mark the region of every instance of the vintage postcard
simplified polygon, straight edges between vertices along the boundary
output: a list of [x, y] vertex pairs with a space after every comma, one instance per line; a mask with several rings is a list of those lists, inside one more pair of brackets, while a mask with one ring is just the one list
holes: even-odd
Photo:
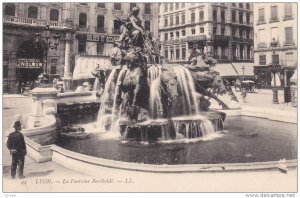
[[7, 2], [2, 4], [2, 50], [3, 82], [2, 137], [3, 191], [8, 196], [18, 192], [208, 192], [253, 193], [245, 195], [251, 197], [296, 197], [298, 183], [297, 178], [298, 149], [297, 140], [297, 88], [298, 2], [244, 2], [120, 2]]

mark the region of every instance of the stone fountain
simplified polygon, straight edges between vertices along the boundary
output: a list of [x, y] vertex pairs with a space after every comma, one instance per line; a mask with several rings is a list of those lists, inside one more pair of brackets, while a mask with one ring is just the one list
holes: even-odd
[[[215, 132], [223, 130], [224, 113], [209, 111], [210, 99], [212, 98], [218, 101], [225, 110], [229, 107], [216, 96], [220, 94], [228, 93], [232, 96], [232, 100], [237, 100], [227, 83], [219, 76], [219, 74], [208, 67], [204, 67], [196, 64], [202, 59], [208, 65], [213, 65], [217, 62], [207, 54], [196, 54], [194, 63], [189, 65], [183, 65], [157, 64], [157, 60], [161, 58], [157, 52], [155, 42], [149, 33], [144, 31], [140, 31], [129, 26], [131, 29], [121, 35], [119, 40], [116, 41], [111, 60], [114, 66], [112, 68], [104, 70], [97, 68], [93, 71], [93, 75], [99, 79], [95, 82], [100, 82], [101, 102], [101, 106], [98, 113], [97, 126], [102, 131], [120, 132], [123, 140], [146, 141], [159, 141], [176, 139], [181, 138], [200, 138]], [[128, 27], [128, 22], [133, 20], [120, 19], [124, 27]], [[138, 17], [132, 15], [129, 17]]]

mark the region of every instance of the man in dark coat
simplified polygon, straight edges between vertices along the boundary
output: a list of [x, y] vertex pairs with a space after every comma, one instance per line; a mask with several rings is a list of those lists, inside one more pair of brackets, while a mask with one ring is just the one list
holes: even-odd
[[21, 122], [19, 121], [15, 121], [13, 126], [15, 129], [15, 131], [9, 134], [7, 142], [7, 147], [10, 151], [10, 153], [12, 156], [11, 175], [12, 179], [14, 179], [16, 174], [17, 167], [18, 165], [18, 177], [20, 178], [24, 178], [23, 172], [25, 159], [25, 155], [27, 154], [26, 146], [23, 134], [19, 131], [21, 131]]

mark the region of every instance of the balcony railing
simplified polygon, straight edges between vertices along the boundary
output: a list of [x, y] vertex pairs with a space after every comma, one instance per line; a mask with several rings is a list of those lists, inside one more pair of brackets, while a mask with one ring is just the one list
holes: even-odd
[[265, 19], [260, 19], [257, 21], [257, 25], [264, 24], [266, 23]]
[[286, 20], [290, 20], [294, 19], [293, 15], [289, 15], [291, 16], [283, 16], [283, 20], [285, 21]]
[[61, 28], [72, 28], [72, 22], [70, 21], [55, 21], [36, 19], [28, 18], [9, 16], [4, 16], [3, 19], [3, 23], [10, 24], [22, 25], [39, 26], [44, 26], [49, 25], [50, 27]]
[[267, 43], [258, 43], [257, 46], [259, 48], [267, 48]]

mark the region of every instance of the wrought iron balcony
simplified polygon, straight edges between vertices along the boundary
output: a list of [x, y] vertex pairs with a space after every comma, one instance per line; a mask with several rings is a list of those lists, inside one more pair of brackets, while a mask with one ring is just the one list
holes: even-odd
[[269, 19], [269, 23], [279, 22], [279, 18], [278, 17], [274, 17]]
[[70, 21], [54, 21], [37, 19], [20, 17], [10, 16], [3, 15], [3, 23], [6, 24], [25, 25], [39, 27], [44, 27], [47, 25], [51, 26], [49, 27], [52, 28], [71, 29], [73, 28], [72, 22]]

